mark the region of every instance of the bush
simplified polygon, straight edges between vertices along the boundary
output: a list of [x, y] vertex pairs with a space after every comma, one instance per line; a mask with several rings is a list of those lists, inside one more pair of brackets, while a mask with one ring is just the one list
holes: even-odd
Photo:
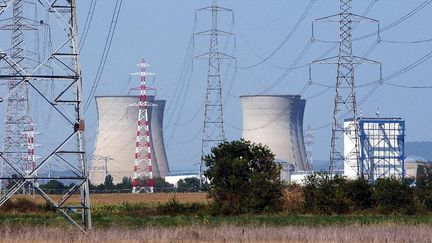
[[371, 209], [375, 206], [375, 202], [373, 196], [373, 188], [371, 184], [367, 180], [359, 178], [355, 180], [348, 180], [345, 185], [346, 195], [349, 202], [350, 207], [352, 211], [365, 210]]
[[415, 213], [414, 190], [406, 183], [395, 178], [385, 178], [383, 179], [377, 179], [374, 188], [374, 197], [376, 201], [379, 212], [384, 214], [401, 213], [411, 214]]
[[317, 174], [313, 174], [306, 177], [304, 190], [305, 202], [305, 210], [312, 213], [325, 214], [331, 214], [333, 213], [344, 214], [349, 212], [349, 201], [346, 194], [346, 186], [347, 182], [346, 178], [337, 175], [332, 178], [329, 174], [325, 173], [319, 173]]
[[207, 208], [205, 204], [199, 203], [179, 203], [174, 196], [169, 202], [162, 204], [158, 204], [157, 209], [158, 214], [165, 215], [175, 216], [178, 215], [202, 215], [206, 214]]
[[284, 194], [284, 210], [289, 213], [297, 213], [295, 214], [301, 213], [304, 209], [304, 203], [305, 201], [303, 189], [302, 187], [296, 184], [292, 184], [287, 187], [284, 191], [283, 196]]
[[203, 157], [207, 167], [205, 175], [210, 181], [209, 197], [214, 201], [214, 214], [224, 214], [231, 215], [247, 213], [275, 212], [283, 209], [283, 185], [280, 176], [281, 166], [274, 162], [274, 155], [267, 147], [260, 144], [255, 144], [241, 139], [240, 141], [226, 142], [212, 149], [212, 153]]

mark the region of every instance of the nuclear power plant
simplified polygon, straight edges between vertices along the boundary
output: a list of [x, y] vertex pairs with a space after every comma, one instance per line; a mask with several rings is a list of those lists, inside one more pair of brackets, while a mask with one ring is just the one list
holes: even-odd
[[246, 140], [267, 145], [275, 155], [276, 160], [286, 162], [294, 165], [294, 171], [303, 171], [308, 169], [304, 142], [303, 129], [303, 120], [306, 102], [298, 95], [246, 95], [240, 97], [243, 111], [243, 133], [242, 137]]
[[[96, 101], [98, 120], [98, 125], [96, 142], [92, 162], [92, 168], [90, 172], [90, 182], [95, 185], [104, 183], [106, 173], [113, 177], [113, 183], [120, 183], [124, 177], [132, 177], [134, 164], [137, 122], [138, 114], [138, 106], [134, 106], [139, 100], [139, 96], [97, 96]], [[164, 145], [163, 132], [163, 119], [166, 100], [155, 100], [155, 96], [148, 96], [148, 101], [156, 106], [148, 107], [149, 111], [150, 142], [151, 146], [153, 176], [163, 178], [169, 173], [169, 168]]]

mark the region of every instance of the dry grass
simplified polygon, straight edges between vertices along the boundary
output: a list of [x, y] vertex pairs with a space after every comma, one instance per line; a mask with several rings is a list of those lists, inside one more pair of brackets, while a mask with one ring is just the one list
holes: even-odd
[[[178, 202], [187, 203], [191, 203], [195, 202], [204, 203], [208, 202], [207, 195], [206, 193], [158, 193], [150, 194], [144, 193], [140, 194], [122, 193], [114, 193], [112, 194], [91, 194], [90, 197], [91, 204], [95, 205], [98, 204], [103, 204], [108, 205], [115, 204], [119, 204], [127, 202], [132, 203], [146, 203], [150, 204], [165, 203], [170, 201], [174, 196]], [[80, 202], [80, 195], [74, 195], [69, 199], [68, 203], [75, 204]], [[25, 197], [35, 201], [38, 204], [44, 204], [45, 200], [41, 196], [36, 196], [33, 200], [32, 197]], [[61, 200], [61, 195], [51, 195], [52, 198], [57, 201]]]
[[84, 236], [77, 232], [72, 231], [59, 228], [5, 228], [0, 229], [0, 242], [204, 242], [202, 241], [222, 242], [338, 242], [432, 242], [432, 232], [430, 226], [416, 225], [375, 225], [363, 226], [359, 225], [345, 226], [315, 227], [244, 227], [223, 225], [225, 226], [212, 227], [200, 226], [160, 228], [156, 227], [138, 229], [134, 230], [117, 228], [92, 230], [89, 234]]

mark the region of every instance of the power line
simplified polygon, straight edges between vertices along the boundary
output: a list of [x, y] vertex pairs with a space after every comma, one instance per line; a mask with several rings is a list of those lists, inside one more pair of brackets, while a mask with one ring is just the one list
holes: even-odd
[[88, 33], [92, 23], [95, 10], [97, 2], [97, 0], [91, 0], [89, 9], [86, 17], [85, 24], [84, 26], [82, 35], [80, 39], [80, 51], [82, 50], [87, 38]]
[[243, 67], [239, 67], [239, 69], [250, 69], [258, 66], [266, 62], [283, 48], [285, 45], [291, 38], [305, 19], [311, 10], [314, 4], [317, 0], [310, 0], [310, 1], [305, 10], [298, 21], [296, 23], [289, 33], [277, 47], [276, 49], [271, 52], [268, 56], [262, 59], [262, 60], [255, 64]]
[[111, 47], [111, 46], [116, 29], [118, 21], [123, 0], [116, 0], [116, 2], [108, 34], [103, 51], [99, 64], [95, 78], [93, 82], [91, 90], [86, 100], [87, 100], [86, 106], [84, 108], [84, 112], [86, 112], [90, 106], [92, 102], [91, 98], [93, 97], [97, 89], [101, 79], [106, 63]]

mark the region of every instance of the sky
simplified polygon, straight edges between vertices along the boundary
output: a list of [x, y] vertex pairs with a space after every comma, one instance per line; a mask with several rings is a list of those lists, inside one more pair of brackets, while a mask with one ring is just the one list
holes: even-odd
[[[247, 94], [298, 94], [307, 83], [311, 74], [313, 84], [301, 95], [307, 99], [304, 126], [312, 128], [314, 137], [313, 154], [314, 159], [325, 160], [329, 158], [331, 127], [336, 67], [332, 65], [313, 65], [310, 72], [307, 64], [319, 59], [337, 55], [337, 48], [333, 48], [338, 38], [338, 23], [314, 23], [315, 40], [303, 57], [297, 60], [303, 49], [311, 41], [313, 21], [318, 18], [338, 13], [338, 0], [314, 0], [304, 20], [299, 22], [311, 0], [220, 0], [220, 5], [234, 10], [234, 18], [226, 13], [221, 13], [219, 28], [234, 33], [235, 37], [226, 37], [221, 39], [221, 49], [228, 54], [236, 57], [237, 62], [231, 61], [222, 66], [223, 80], [224, 117], [227, 140], [233, 140], [241, 138], [242, 116], [239, 96]], [[167, 100], [167, 109], [165, 113], [164, 135], [170, 168], [174, 172], [197, 169], [201, 154], [201, 143], [207, 64], [199, 60], [192, 61], [192, 57], [206, 52], [209, 47], [208, 39], [191, 34], [211, 28], [208, 13], [195, 14], [195, 10], [209, 5], [211, 1], [197, 0], [123, 0], [116, 30], [102, 77], [95, 95], [127, 95], [131, 87], [137, 86], [138, 80], [128, 75], [137, 70], [135, 65], [143, 58], [151, 65], [150, 71], [158, 74], [152, 86], [157, 87], [157, 98]], [[378, 36], [374, 35], [354, 41], [354, 55], [362, 56], [372, 50], [366, 57], [382, 63], [382, 77], [389, 77], [420, 60], [424, 61], [380, 85], [371, 96], [366, 96], [374, 86], [365, 85], [380, 78], [380, 66], [366, 64], [356, 69], [357, 99], [368, 98], [359, 104], [363, 116], [374, 116], [378, 108], [382, 117], [401, 117], [406, 119], [406, 141], [432, 141], [431, 88], [404, 88], [395, 86], [429, 86], [432, 74], [430, 55], [432, 48], [432, 41], [424, 41], [432, 38], [432, 32], [430, 28], [432, 5], [427, 3], [426, 7], [395, 25], [390, 25], [422, 4], [431, 1], [419, 0], [353, 0], [353, 12], [361, 15], [371, 6], [366, 17], [379, 20], [381, 41], [377, 41]], [[92, 24], [84, 46], [81, 51], [81, 61], [85, 98], [89, 94], [103, 50], [116, 0], [98, 0]], [[86, 114], [88, 151], [92, 152], [96, 135], [97, 121], [95, 103], [92, 103]], [[353, 39], [376, 32], [378, 24], [371, 21], [363, 21], [354, 30]], [[77, 1], [79, 27], [83, 26], [87, 15], [90, 1]], [[299, 67], [284, 75], [289, 67]], [[182, 78], [182, 73], [188, 74], [187, 78]]]

